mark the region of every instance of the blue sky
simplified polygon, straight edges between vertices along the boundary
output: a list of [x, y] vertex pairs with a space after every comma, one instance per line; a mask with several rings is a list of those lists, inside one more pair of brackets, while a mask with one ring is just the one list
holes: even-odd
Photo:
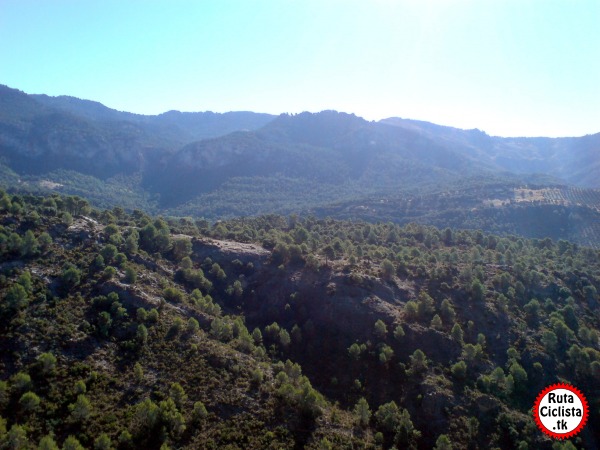
[[151, 115], [173, 109], [185, 111], [216, 111], [247, 110], [277, 114], [330, 109], [354, 113], [371, 121], [393, 116], [423, 120], [463, 128], [480, 128], [489, 134], [505, 136], [575, 136], [600, 132], [600, 1], [588, 0], [199, 0], [0, 0], [0, 83], [31, 93], [61, 94], [95, 100], [116, 109]]

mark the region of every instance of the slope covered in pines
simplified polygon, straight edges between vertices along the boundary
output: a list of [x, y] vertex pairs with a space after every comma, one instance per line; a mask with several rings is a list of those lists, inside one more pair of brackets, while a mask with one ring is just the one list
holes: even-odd
[[442, 448], [449, 443], [456, 448], [558, 448], [535, 427], [530, 410], [540, 389], [557, 381], [570, 381], [586, 394], [592, 413], [587, 428], [567, 445], [585, 448], [597, 447], [600, 368], [599, 335], [600, 268], [598, 251], [563, 241], [489, 235], [482, 232], [435, 228], [416, 224], [368, 223], [294, 216], [265, 216], [212, 223], [201, 220], [151, 217], [141, 211], [97, 210], [79, 197], [0, 195], [0, 348], [0, 443], [7, 448], [51, 447], [55, 443], [66, 448], [141, 448]]

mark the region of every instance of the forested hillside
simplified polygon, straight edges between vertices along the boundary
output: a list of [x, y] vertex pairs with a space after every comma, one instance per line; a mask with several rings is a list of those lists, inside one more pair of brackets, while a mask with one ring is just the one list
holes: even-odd
[[[187, 448], [532, 448], [595, 448], [599, 446], [600, 369], [599, 330], [600, 252], [561, 240], [523, 238], [411, 224], [351, 222], [305, 216], [262, 216], [213, 223], [185, 218], [151, 217], [142, 211], [98, 210], [79, 197], [15, 195], [0, 192], [0, 316], [0, 441], [5, 448]], [[530, 411], [540, 389], [559, 380], [573, 383], [586, 394], [592, 415], [584, 431], [569, 443], [553, 442], [537, 429]]]
[[498, 178], [485, 178], [473, 177], [442, 188], [416, 191], [386, 196], [373, 196], [364, 199], [333, 203], [324, 207], [316, 208], [312, 211], [315, 215], [346, 219], [376, 221], [391, 221], [403, 224], [414, 222], [436, 226], [441, 228], [448, 227], [459, 229], [479, 229], [500, 235], [512, 234], [532, 238], [551, 238], [555, 240], [566, 240], [593, 248], [600, 249], [600, 190], [585, 189], [546, 183], [542, 180], [532, 184], [524, 185], [517, 179], [508, 177]]

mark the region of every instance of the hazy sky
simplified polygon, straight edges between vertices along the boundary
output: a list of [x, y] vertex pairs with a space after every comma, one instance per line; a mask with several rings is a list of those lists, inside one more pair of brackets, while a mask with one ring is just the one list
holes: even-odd
[[478, 128], [496, 136], [564, 136], [600, 133], [600, 0], [585, 0], [223, 0], [187, 1], [165, 0], [0, 0], [0, 83], [31, 93], [61, 94], [95, 100], [116, 109], [151, 115], [169, 110], [224, 112], [237, 109], [278, 114], [331, 109], [354, 113], [372, 121], [392, 116], [424, 120], [464, 128]]

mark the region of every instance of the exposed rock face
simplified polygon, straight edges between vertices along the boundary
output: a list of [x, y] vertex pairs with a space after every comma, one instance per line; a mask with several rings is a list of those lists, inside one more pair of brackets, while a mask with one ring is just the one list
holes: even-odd
[[480, 414], [484, 414], [488, 415], [493, 413], [500, 409], [502, 405], [497, 399], [489, 395], [479, 395], [476, 400], [476, 404]]
[[[245, 267], [244, 274], [254, 273], [261, 268], [268, 260], [271, 254], [270, 251], [256, 244], [242, 243], [231, 241], [206, 238], [193, 240], [193, 259], [201, 262], [208, 258], [216, 262], [229, 274], [232, 270], [234, 274], [241, 271], [241, 267], [234, 266], [233, 262], [237, 260]], [[248, 268], [249, 263], [252, 268]]]
[[194, 240], [194, 251], [197, 257], [201, 258], [210, 257], [214, 259], [215, 257], [222, 258], [229, 256], [239, 259], [243, 262], [252, 262], [257, 259], [262, 260], [270, 256], [271, 252], [261, 246], [254, 244], [223, 240], [219, 240], [207, 238], [203, 238]]
[[67, 230], [74, 240], [80, 242], [98, 239], [97, 238], [99, 234], [103, 229], [105, 227], [93, 219], [85, 216], [77, 216]]
[[115, 291], [119, 296], [121, 302], [129, 307], [149, 309], [162, 307], [176, 310], [188, 317], [194, 317], [203, 326], [209, 326], [212, 319], [207, 315], [185, 305], [178, 305], [165, 302], [160, 298], [148, 293], [136, 286], [129, 285], [116, 281], [104, 282], [101, 289], [101, 293], [105, 295]]

